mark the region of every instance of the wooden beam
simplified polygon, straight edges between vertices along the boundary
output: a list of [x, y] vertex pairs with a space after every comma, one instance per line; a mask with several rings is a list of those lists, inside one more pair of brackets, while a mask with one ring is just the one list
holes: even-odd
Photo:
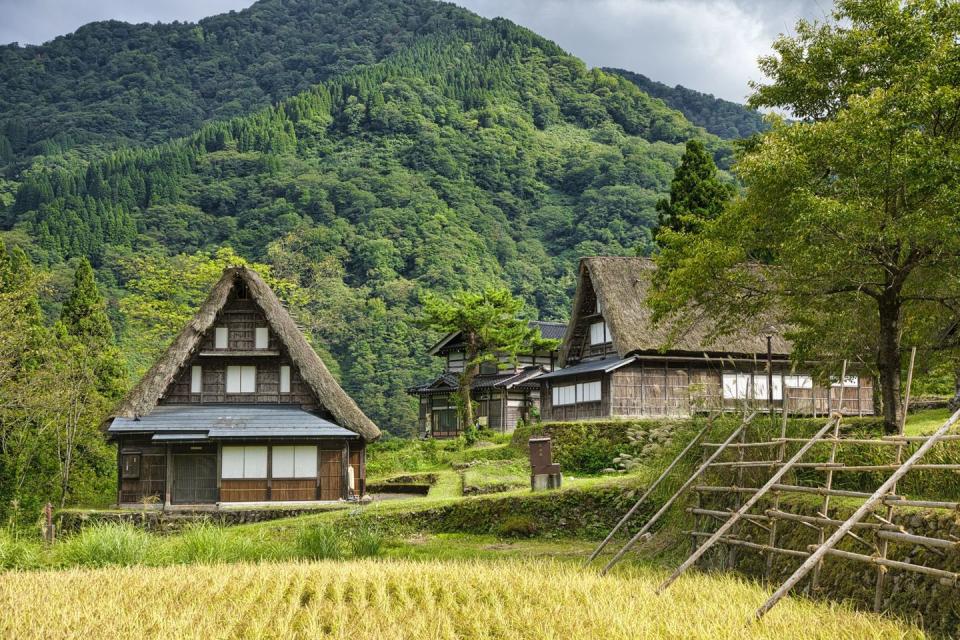
[[859, 522], [879, 504], [883, 503], [883, 498], [895, 487], [897, 483], [938, 441], [944, 435], [960, 420], [960, 410], [958, 410], [902, 465], [857, 509], [843, 525], [836, 530], [824, 544], [818, 546], [816, 550], [781, 586], [756, 612], [755, 616], [758, 620], [774, 606], [830, 552], [837, 543]]
[[[671, 497], [664, 504], [644, 526], [641, 530], [630, 539], [602, 570], [601, 574], [605, 575], [629, 550], [633, 545], [646, 535], [650, 529], [669, 509], [673, 504], [708, 468], [709, 464], [722, 454], [725, 448], [718, 448]], [[733, 442], [747, 427], [758, 413], [754, 411], [745, 417], [740, 426], [728, 437], [727, 442]]]
[[836, 416], [827, 422], [825, 426], [815, 435], [785, 464], [771, 477], [769, 481], [752, 496], [716, 531], [714, 535], [702, 545], [658, 587], [657, 593], [662, 593], [684, 572], [693, 565], [723, 536], [784, 476], [796, 462], [806, 454], [812, 446], [832, 428], [840, 416]]
[[597, 546], [584, 563], [584, 567], [592, 562], [633, 515], [676, 466], [707, 432], [711, 427], [714, 419], [712, 415], [707, 424], [672, 461], [624, 516], [620, 520], [601, 543]]

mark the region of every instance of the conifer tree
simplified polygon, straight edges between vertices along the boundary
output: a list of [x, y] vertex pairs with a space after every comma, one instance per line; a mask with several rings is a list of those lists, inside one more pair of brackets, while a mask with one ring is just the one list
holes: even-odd
[[701, 141], [691, 140], [686, 143], [686, 148], [672, 180], [669, 199], [664, 199], [658, 202], [657, 209], [660, 215], [659, 224], [660, 228], [667, 228], [677, 232], [696, 232], [704, 221], [716, 218], [723, 210], [725, 203], [732, 197], [732, 187], [719, 181], [716, 165]]
[[114, 333], [107, 314], [104, 299], [96, 285], [92, 266], [86, 258], [81, 258], [75, 273], [73, 289], [61, 312], [60, 319], [69, 334], [78, 338], [89, 347], [103, 347], [114, 343]]

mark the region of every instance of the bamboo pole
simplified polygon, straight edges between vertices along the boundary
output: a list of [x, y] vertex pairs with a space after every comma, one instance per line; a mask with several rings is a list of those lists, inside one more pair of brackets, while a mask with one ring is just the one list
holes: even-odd
[[710, 429], [715, 417], [711, 415], [706, 426], [697, 434], [663, 471], [660, 475], [648, 488], [645, 492], [620, 520], [605, 538], [590, 555], [583, 564], [587, 565], [593, 561], [613, 538], [616, 534], [629, 520], [638, 509], [665, 479], [676, 466], [696, 444]]
[[937, 442], [939, 438], [947, 433], [960, 418], [960, 410], [958, 410], [898, 469], [872, 494], [842, 526], [838, 528], [824, 544], [818, 546], [816, 550], [756, 612], [755, 618], [759, 619], [781, 600], [802, 578], [806, 576], [841, 539], [859, 522], [878, 505], [897, 483]]
[[943, 549], [955, 550], [960, 549], [960, 541], [953, 541], [905, 533], [898, 531], [881, 530], [877, 532], [877, 536], [883, 540], [906, 544], [912, 544], [920, 546]]
[[784, 465], [771, 477], [769, 481], [744, 503], [736, 513], [716, 531], [714, 535], [702, 545], [658, 587], [657, 593], [661, 593], [673, 583], [682, 573], [695, 564], [704, 553], [733, 527], [740, 518], [751, 508], [790, 470], [791, 466], [806, 454], [812, 446], [832, 428], [838, 417], [834, 417]]
[[[911, 398], [912, 383], [916, 352], [915, 345], [911, 350], [903, 412], [897, 435], [903, 436], [905, 432], [905, 424]], [[882, 605], [882, 597], [885, 580], [886, 567], [878, 564], [877, 571], [874, 604], [874, 612], [880, 612]], [[887, 559], [889, 539], [881, 537], [880, 554], [882, 558]], [[895, 458], [896, 464], [901, 465], [904, 447], [902, 442], [897, 445]], [[892, 520], [894, 507], [888, 504], [886, 517], [888, 521]], [[897, 487], [895, 483], [891, 491], [897, 492]]]
[[[826, 470], [825, 488], [828, 492], [823, 495], [823, 503], [820, 515], [829, 520], [831, 497], [829, 492], [832, 488], [834, 471], [832, 467]], [[838, 402], [838, 416], [842, 415], [847, 365], [847, 361], [844, 359], [838, 386], [839, 397]], [[828, 463], [831, 467], [836, 463], [837, 446], [836, 442], [839, 438], [840, 417], [838, 417], [834, 426], [831, 448]], [[819, 577], [822, 567], [822, 563], [815, 567], [810, 585], [812, 591], [816, 591], [819, 584]], [[819, 544], [823, 544], [826, 536], [825, 528], [821, 527], [818, 534]]]
[[[638, 533], [633, 536], [608, 563], [601, 572], [604, 576], [629, 550], [633, 545], [646, 535], [649, 530], [673, 504], [706, 470], [709, 464], [723, 453], [724, 447], [715, 451], [706, 462], [699, 467], [696, 471], [665, 503], [651, 518]], [[754, 411], [746, 417], [738, 428], [728, 437], [727, 441], [733, 442], [755, 417], [758, 412]]]
[[[723, 536], [721, 542], [725, 544], [739, 546], [760, 551], [792, 556], [797, 557], [807, 557], [811, 554], [807, 552], [769, 546], [751, 542], [727, 536]], [[691, 531], [690, 535], [700, 538], [710, 538], [713, 534], [707, 532]]]
[[[783, 399], [782, 414], [780, 434], [781, 440], [778, 451], [777, 460], [782, 462], [786, 455], [786, 442], [782, 440], [786, 438], [788, 419], [788, 396], [786, 385], [782, 384], [782, 391]], [[772, 548], [776, 546], [778, 522], [777, 518], [771, 518], [771, 526], [768, 541], [768, 546]], [[767, 580], [770, 579], [773, 569], [773, 553], [768, 552], [766, 557], [765, 566], [765, 575]], [[774, 510], [779, 510], [781, 495], [780, 491], [774, 491]]]

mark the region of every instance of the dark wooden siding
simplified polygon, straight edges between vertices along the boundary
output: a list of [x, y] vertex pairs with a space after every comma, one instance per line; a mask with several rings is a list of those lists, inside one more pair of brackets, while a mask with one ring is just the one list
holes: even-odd
[[124, 477], [121, 471], [119, 482], [119, 503], [124, 504], [142, 503], [146, 500], [150, 502], [161, 502], [165, 499], [166, 483], [166, 447], [149, 444], [149, 441], [127, 440], [121, 439], [118, 443], [121, 468], [126, 456], [139, 456], [139, 473], [137, 477]]

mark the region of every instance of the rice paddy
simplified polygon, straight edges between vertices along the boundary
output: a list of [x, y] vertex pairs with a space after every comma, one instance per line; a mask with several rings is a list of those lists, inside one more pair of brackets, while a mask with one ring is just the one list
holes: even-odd
[[922, 632], [894, 620], [856, 612], [842, 606], [791, 599], [782, 603], [761, 623], [746, 622], [767, 593], [760, 587], [729, 576], [690, 575], [661, 597], [652, 592], [663, 575], [659, 570], [632, 568], [606, 578], [554, 560], [526, 560], [446, 561], [369, 560], [150, 567], [123, 567], [4, 573], [0, 582], [0, 637], [15, 639], [81, 638], [91, 640], [137, 637], [164, 638], [310, 638], [393, 639], [646, 638], [719, 640], [737, 638], [806, 639], [923, 638]]

